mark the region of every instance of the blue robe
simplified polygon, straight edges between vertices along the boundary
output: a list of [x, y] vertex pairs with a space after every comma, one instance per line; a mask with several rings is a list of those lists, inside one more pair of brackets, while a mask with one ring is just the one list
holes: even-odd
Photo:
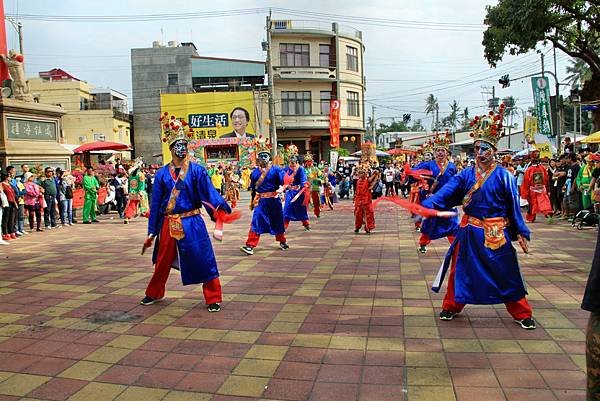
[[[309, 220], [307, 208], [304, 204], [305, 194], [300, 195], [296, 201], [292, 203], [292, 199], [304, 188], [306, 181], [306, 175], [304, 169], [300, 166], [298, 166], [291, 186], [299, 189], [287, 189], [283, 211], [284, 220], [293, 221], [307, 221]], [[289, 175], [294, 174], [293, 170], [289, 166], [283, 169], [284, 174]]]
[[[282, 203], [279, 197], [260, 198], [256, 207], [254, 207], [251, 225], [251, 230], [258, 234], [269, 233], [273, 235], [280, 234], [285, 232], [283, 217]], [[256, 185], [262, 173], [259, 167], [255, 168], [250, 175], [251, 184], [250, 185], [251, 190], [257, 192], [256, 196], [261, 193], [274, 192], [284, 183], [283, 179], [284, 175], [283, 170], [279, 167], [272, 164], [265, 178], [260, 185]]]
[[[214, 253], [208, 232], [203, 218], [199, 215], [181, 218], [185, 234], [185, 238], [176, 241], [177, 247], [178, 260], [174, 264], [179, 266], [183, 285], [203, 283], [219, 277], [219, 273]], [[178, 214], [205, 207], [211, 217], [213, 211], [201, 202], [206, 201], [217, 209], [222, 209], [229, 213], [231, 212], [229, 205], [214, 188], [205, 168], [195, 163], [190, 162], [187, 173], [183, 181], [177, 181], [180, 191], [172, 214]], [[157, 236], [153, 254], [153, 263], [155, 263], [160, 245], [160, 236], [161, 228], [165, 219], [165, 213], [169, 198], [176, 181], [171, 174], [168, 164], [157, 171], [154, 182], [148, 227], [148, 233]]]
[[[454, 249], [458, 246], [455, 277], [455, 302], [468, 304], [493, 304], [517, 301], [524, 297], [527, 293], [525, 284], [521, 274], [515, 249], [510, 242], [516, 240], [519, 234], [529, 239], [530, 233], [521, 214], [519, 203], [519, 193], [514, 175], [499, 165], [479, 190], [475, 191], [470, 202], [464, 209], [465, 214], [482, 220], [486, 218], [503, 217], [508, 220], [508, 226], [503, 230], [507, 242], [496, 251], [484, 246], [484, 229], [468, 224], [459, 228], [454, 242], [450, 247], [432, 289], [438, 292], [445, 274], [450, 265]], [[435, 194], [423, 201], [422, 206], [441, 210], [448, 210], [453, 207], [462, 204], [463, 198], [476, 182], [476, 170], [471, 166], [453, 177]]]
[[[424, 219], [421, 226], [421, 233], [425, 234], [432, 240], [455, 235], [458, 229], [458, 216], [451, 218], [439, 218], [435, 217]], [[444, 174], [440, 175], [441, 170], [435, 160], [421, 163], [418, 168], [423, 169], [430, 170], [435, 178], [435, 180], [429, 180], [430, 192], [433, 185], [434, 186], [432, 193], [438, 192], [457, 172], [456, 166], [451, 162], [449, 162], [444, 172]], [[447, 210], [457, 212], [456, 208]]]

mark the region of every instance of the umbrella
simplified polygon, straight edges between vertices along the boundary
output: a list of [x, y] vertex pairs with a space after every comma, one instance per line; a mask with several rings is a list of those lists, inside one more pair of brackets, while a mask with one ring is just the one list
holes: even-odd
[[582, 139], [578, 142], [585, 143], [600, 143], [600, 131], [596, 131], [598, 132], [593, 133]]
[[99, 141], [95, 141], [97, 142], [92, 142], [86, 143], [78, 147], [73, 150], [74, 153], [81, 153], [98, 151], [111, 150], [119, 151], [120, 150], [130, 150], [129, 145], [121, 143], [115, 142]]
[[[376, 150], [376, 156], [379, 157], [390, 157], [390, 154], [379, 150]], [[351, 154], [354, 156], [360, 156], [362, 155], [362, 151], [358, 151]]]

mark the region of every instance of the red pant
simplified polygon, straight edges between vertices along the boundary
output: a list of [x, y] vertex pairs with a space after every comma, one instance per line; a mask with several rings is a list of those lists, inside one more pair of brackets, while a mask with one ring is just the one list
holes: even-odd
[[[303, 219], [302, 224], [304, 227], [308, 227], [309, 225], [309, 220], [304, 220]], [[284, 226], [287, 231], [288, 225], [289, 227], [290, 220], [284, 220]]]
[[[259, 234], [251, 230], [250, 228], [247, 240], [245, 245], [253, 248], [257, 246], [259, 242], [260, 238], [260, 234]], [[285, 233], [281, 233], [276, 235], [276, 240], [281, 243], [286, 243], [286, 240]]]
[[[419, 241], [419, 245], [421, 246], [425, 246], [428, 245], [431, 241], [430, 237], [426, 234], [422, 233], [421, 234]], [[452, 244], [455, 238], [454, 236], [449, 236], [445, 237], [447, 238], [450, 244]]]
[[320, 196], [319, 191], [311, 191], [311, 197], [313, 205], [313, 213], [314, 211], [315, 216], [320, 217]]
[[125, 216], [126, 219], [130, 219], [134, 217], [138, 210], [139, 203], [140, 203], [139, 199], [130, 199], [127, 204], [126, 208], [124, 212]]
[[[146, 289], [146, 295], [154, 299], [160, 299], [164, 297], [166, 283], [170, 273], [171, 267], [177, 256], [176, 240], [169, 235], [168, 220], [169, 219], [165, 218], [161, 229], [159, 246], [154, 273]], [[222, 302], [222, 292], [219, 277], [203, 283], [202, 287], [206, 305]]]
[[366, 227], [366, 230], [370, 231], [374, 229], [375, 227], [374, 211], [373, 208], [372, 203], [365, 205], [355, 205], [355, 211], [354, 209], [355, 219], [355, 229], [360, 229], [365, 223]]
[[[443, 299], [442, 309], [457, 313], [461, 312], [465, 305], [465, 304], [456, 302], [454, 298], [454, 283], [456, 260], [458, 253], [459, 245], [457, 245], [454, 250], [453, 257], [451, 263], [450, 271], [448, 279], [447, 291]], [[506, 309], [514, 319], [519, 320], [532, 317], [532, 309], [525, 297], [524, 297], [517, 301], [505, 302]]]

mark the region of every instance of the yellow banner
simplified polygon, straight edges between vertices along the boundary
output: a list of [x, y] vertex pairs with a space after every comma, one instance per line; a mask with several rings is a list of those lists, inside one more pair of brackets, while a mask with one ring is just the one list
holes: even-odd
[[537, 118], [532, 116], [526, 116], [525, 119], [524, 136], [528, 143], [532, 143], [535, 141], [534, 136], [538, 131], [538, 127]]
[[[256, 131], [257, 123], [254, 100], [254, 95], [252, 91], [242, 92], [213, 92], [186, 94], [161, 94], [161, 113], [167, 112], [185, 120], [194, 131], [192, 142], [196, 141], [204, 143], [211, 140], [220, 140], [240, 138], [254, 138]], [[170, 152], [167, 144], [163, 144], [163, 161], [166, 163], [170, 161]], [[218, 157], [216, 153], [214, 158], [219, 158], [225, 153], [224, 149]], [[157, 127], [161, 127], [158, 121], [159, 116], [156, 117]]]
[[540, 158], [542, 158], [546, 157], [550, 159], [553, 157], [551, 144], [549, 142], [546, 142], [542, 143], [537, 143], [533, 145], [540, 151]]

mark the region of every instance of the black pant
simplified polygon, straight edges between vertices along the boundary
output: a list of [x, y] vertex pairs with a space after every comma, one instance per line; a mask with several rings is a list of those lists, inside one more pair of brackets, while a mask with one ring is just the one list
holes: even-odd
[[2, 223], [2, 234], [4, 235], [11, 234], [15, 233], [15, 227], [17, 215], [17, 209], [16, 204], [10, 203], [8, 207], [3, 208]]
[[46, 227], [56, 227], [57, 223], [56, 222], [56, 215], [55, 211], [56, 205], [56, 197], [52, 195], [43, 195], [47, 206], [44, 210], [44, 223]]
[[116, 207], [120, 218], [124, 218], [124, 209], [126, 202], [126, 198], [124, 197], [117, 196], [116, 198], [115, 196], [116, 203]]
[[35, 217], [36, 223], [36, 227], [39, 231], [41, 224], [41, 212], [39, 204], [34, 206], [30, 205], [26, 205], [25, 207], [28, 211], [28, 217], [30, 230], [33, 230], [34, 226], [34, 215]]
[[394, 189], [394, 185], [393, 181], [391, 182], [387, 182], [386, 180], [385, 185], [386, 189], [385, 194], [385, 196], [389, 196], [391, 192], [392, 196], [395, 192]]

